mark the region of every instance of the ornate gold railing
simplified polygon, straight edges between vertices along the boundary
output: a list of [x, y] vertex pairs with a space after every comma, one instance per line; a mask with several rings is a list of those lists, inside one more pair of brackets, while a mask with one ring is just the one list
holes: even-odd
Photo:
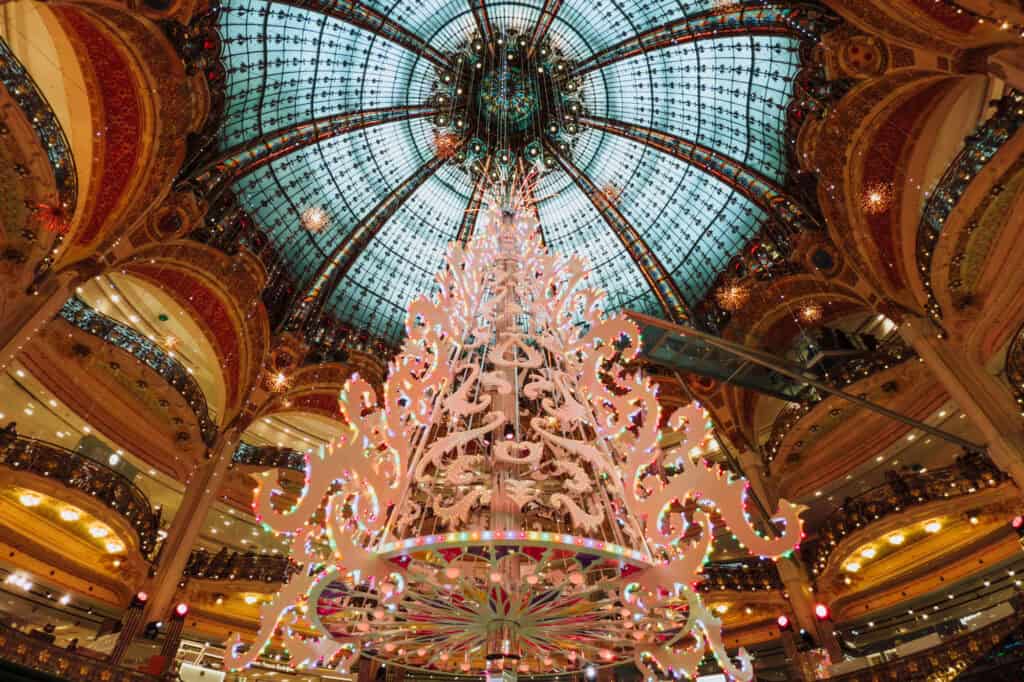
[[1013, 392], [1018, 408], [1024, 416], [1024, 325], [1022, 325], [1015, 334], [1007, 353], [1005, 368], [1005, 374]]
[[0, 464], [11, 469], [24, 471], [62, 483], [66, 486], [92, 496], [127, 519], [138, 535], [140, 549], [145, 556], [151, 556], [157, 544], [157, 536], [160, 526], [160, 512], [153, 510], [145, 494], [124, 476], [102, 464], [70, 450], [45, 442], [18, 436], [5, 445], [0, 444]]
[[217, 428], [211, 417], [205, 396], [197, 381], [181, 363], [156, 344], [135, 330], [97, 311], [79, 299], [74, 297], [66, 302], [58, 315], [71, 324], [131, 354], [166, 380], [185, 400], [196, 417], [203, 441], [209, 446], [213, 444], [217, 433]]
[[783, 585], [774, 561], [754, 558], [736, 562], [713, 562], [705, 565], [703, 569], [703, 579], [697, 587], [703, 592], [722, 591], [752, 591], [782, 589]]
[[245, 580], [272, 583], [283, 583], [288, 581], [299, 568], [287, 557], [262, 554], [231, 552], [223, 547], [218, 553], [214, 554], [204, 549], [193, 550], [184, 571], [186, 577], [209, 580]]
[[802, 546], [804, 560], [816, 575], [823, 571], [832, 553], [844, 537], [877, 521], [915, 506], [939, 500], [951, 499], [973, 494], [987, 488], [995, 487], [1008, 480], [1008, 476], [997, 468], [986, 456], [980, 453], [969, 453], [960, 457], [955, 465], [921, 474], [894, 475], [885, 483], [852, 498], [848, 498], [824, 522], [818, 531], [816, 540]]
[[[23, 633], [0, 623], [0, 660], [52, 675], [56, 679], [78, 682], [155, 682], [158, 678], [83, 655], [75, 653]], [[4, 679], [26, 679], [19, 671], [0, 662], [0, 676]]]
[[269, 446], [255, 446], [242, 442], [233, 454], [232, 460], [235, 465], [248, 465], [271, 468], [285, 468], [297, 471], [305, 471], [305, 456], [300, 452], [289, 448]]

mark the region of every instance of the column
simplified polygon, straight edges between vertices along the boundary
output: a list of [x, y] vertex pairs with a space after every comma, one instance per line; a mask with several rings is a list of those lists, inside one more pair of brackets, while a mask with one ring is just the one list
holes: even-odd
[[834, 625], [829, 621], [819, 621], [814, 614], [814, 607], [816, 600], [811, 590], [810, 583], [805, 569], [795, 558], [780, 558], [776, 563], [791, 606], [796, 625], [814, 636], [819, 645], [827, 651], [833, 663], [842, 661], [844, 656], [834, 632]]
[[900, 325], [901, 336], [907, 341], [935, 374], [951, 397], [983, 434], [991, 460], [1011, 477], [1020, 489], [1024, 490], [1024, 423], [1009, 387], [999, 378], [991, 375], [981, 366], [970, 361], [964, 352], [938, 337], [938, 330], [925, 318], [913, 318]]
[[109, 663], [120, 664], [128, 648], [141, 629], [144, 622], [143, 614], [148, 595], [143, 591], [134, 596], [128, 609], [122, 617], [122, 627], [114, 647], [108, 658]]
[[148, 604], [146, 610], [146, 621], [166, 618], [192, 549], [211, 508], [217, 500], [217, 495], [224, 477], [231, 463], [242, 429], [237, 418], [223, 430], [210, 450], [208, 458], [187, 484], [182, 502], [176, 513], [161, 551], [156, 573], [150, 583]]
[[778, 503], [779, 495], [775, 485], [770, 481], [766, 467], [760, 454], [746, 449], [737, 452], [737, 458], [745, 476], [750, 483], [752, 492], [763, 505], [769, 515], [774, 511]]
[[68, 272], [47, 278], [41, 283], [34, 294], [21, 293], [14, 296], [10, 304], [15, 309], [0, 322], [0, 370], [6, 368], [31, 338], [46, 324], [53, 319], [70, 297], [81, 279]]

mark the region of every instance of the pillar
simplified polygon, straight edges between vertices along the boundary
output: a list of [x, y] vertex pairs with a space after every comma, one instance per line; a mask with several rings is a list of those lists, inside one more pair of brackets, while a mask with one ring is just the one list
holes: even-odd
[[357, 682], [374, 682], [381, 665], [380, 662], [375, 659], [363, 656], [359, 662]]
[[181, 611], [177, 605], [169, 618], [169, 625], [161, 650], [160, 656], [161, 674], [167, 674], [171, 669], [180, 645], [182, 632], [188, 611], [187, 604], [181, 604]]
[[81, 279], [69, 271], [45, 279], [32, 294], [25, 293], [14, 296], [10, 304], [14, 310], [0, 322], [0, 370], [6, 368], [30, 339], [46, 324], [54, 318], [70, 297]]
[[804, 568], [794, 556], [790, 558], [780, 558], [777, 562], [778, 570], [789, 600], [795, 622], [802, 629], [814, 636], [819, 645], [827, 651], [833, 663], [841, 662], [844, 657], [831, 621], [819, 621], [814, 614], [814, 607], [816, 600], [810, 586], [810, 581]]
[[242, 430], [237, 419], [224, 429], [208, 452], [208, 457], [188, 483], [180, 506], [175, 515], [161, 551], [156, 572], [150, 583], [146, 613], [148, 621], [161, 618], [168, 613], [192, 549], [211, 508], [217, 499], [217, 494], [230, 464]]
[[745, 476], [750, 483], [752, 492], [763, 505], [768, 514], [772, 513], [778, 504], [779, 495], [775, 485], [769, 478], [768, 471], [760, 454], [744, 448], [737, 453], [737, 458]]
[[122, 626], [115, 645], [108, 658], [108, 662], [116, 665], [121, 663], [128, 648], [141, 629], [144, 622], [143, 613], [148, 596], [143, 591], [134, 596], [128, 609], [122, 617]]
[[971, 361], [964, 351], [939, 338], [938, 331], [930, 321], [922, 318], [914, 318], [904, 322], [900, 327], [901, 336], [907, 341], [935, 374], [951, 397], [978, 428], [986, 442], [988, 453], [995, 465], [1008, 474], [1020, 489], [1024, 490], [1024, 423], [1008, 386], [997, 377], [991, 375], [979, 364]]

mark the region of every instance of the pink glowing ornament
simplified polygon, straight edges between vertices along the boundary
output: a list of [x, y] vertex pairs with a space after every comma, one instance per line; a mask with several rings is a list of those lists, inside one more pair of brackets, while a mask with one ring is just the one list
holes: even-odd
[[[468, 243], [451, 244], [433, 294], [418, 296], [409, 304], [404, 345], [392, 362], [382, 391], [357, 373], [348, 380], [339, 398], [342, 436], [307, 458], [303, 487], [297, 497], [274, 477], [261, 477], [252, 509], [268, 530], [291, 539], [290, 557], [300, 569], [261, 610], [256, 640], [245, 644], [237, 634], [226, 644], [225, 669], [236, 670], [252, 663], [279, 632], [293, 667], [344, 658], [346, 667], [370, 646], [380, 660], [429, 669], [457, 654], [461, 672], [485, 673], [491, 660], [540, 674], [596, 659], [603, 663], [632, 660], [647, 678], [659, 669], [693, 677], [704, 654], [715, 654], [729, 678], [752, 680], [750, 658], [741, 648], [734, 662], [725, 651], [721, 622], [693, 589], [711, 547], [713, 514], [751, 553], [772, 558], [793, 549], [802, 534], [796, 507], [783, 501], [773, 517], [781, 531], [777, 537], [759, 537], [744, 511], [746, 484], [733, 484], [718, 468], [691, 461], [691, 452], [710, 442], [707, 414], [691, 404], [668, 419], [675, 447], [663, 449], [662, 416], [655, 383], [633, 368], [640, 352], [640, 332], [628, 318], [603, 314], [604, 293], [585, 284], [590, 271], [582, 257], [551, 254], [544, 245], [532, 207], [533, 179], [494, 188]], [[576, 647], [557, 662], [549, 652], [564, 650], [567, 631], [576, 631]], [[673, 475], [649, 475], [657, 462], [676, 462]], [[407, 650], [403, 649], [428, 630], [434, 646]], [[592, 606], [586, 628], [578, 628], [580, 598]], [[674, 502], [694, 502], [695, 510], [684, 520]], [[292, 508], [283, 511], [277, 503], [285, 493], [295, 496]]]

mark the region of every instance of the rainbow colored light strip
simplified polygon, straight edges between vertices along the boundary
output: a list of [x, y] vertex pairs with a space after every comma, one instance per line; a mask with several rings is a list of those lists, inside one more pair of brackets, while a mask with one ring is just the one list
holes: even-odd
[[538, 545], [578, 549], [585, 549], [616, 558], [621, 558], [648, 565], [654, 565], [651, 557], [642, 552], [600, 540], [566, 534], [537, 531], [510, 531], [466, 531], [437, 535], [421, 536], [387, 543], [376, 549], [378, 554], [388, 557], [404, 553], [409, 550], [426, 550], [451, 546], [459, 546], [467, 544], [509, 541], [527, 545]]

